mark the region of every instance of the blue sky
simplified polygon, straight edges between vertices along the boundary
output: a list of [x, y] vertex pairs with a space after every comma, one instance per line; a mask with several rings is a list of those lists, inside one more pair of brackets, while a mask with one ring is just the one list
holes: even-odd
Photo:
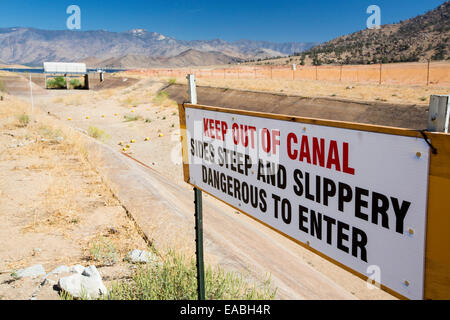
[[136, 28], [142, 28], [184, 40], [203, 40], [219, 38], [230, 41], [242, 39], [263, 40], [278, 42], [297, 41], [326, 41], [336, 37], [366, 28], [366, 21], [369, 15], [365, 12], [368, 6], [374, 4], [381, 8], [381, 24], [397, 22], [416, 16], [436, 7], [445, 2], [444, 0], [304, 0], [290, 1], [280, 0], [276, 1], [196, 0], [88, 0], [0, 0], [0, 27], [9, 27], [18, 26], [57, 30], [66, 29], [66, 8], [73, 3], [81, 8], [82, 30], [105, 30], [119, 32]]

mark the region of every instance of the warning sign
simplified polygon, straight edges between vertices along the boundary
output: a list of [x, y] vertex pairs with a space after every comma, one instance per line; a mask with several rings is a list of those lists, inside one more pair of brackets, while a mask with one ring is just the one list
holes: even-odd
[[[392, 291], [410, 299], [422, 299], [424, 288], [424, 267], [429, 160], [429, 148], [423, 138], [367, 131], [295, 121], [243, 114], [207, 110], [193, 106], [185, 106], [186, 139], [184, 146], [187, 180], [193, 185], [216, 197], [300, 243], [345, 266], [361, 276], [369, 277]], [[266, 253], [276, 255], [276, 251]]]

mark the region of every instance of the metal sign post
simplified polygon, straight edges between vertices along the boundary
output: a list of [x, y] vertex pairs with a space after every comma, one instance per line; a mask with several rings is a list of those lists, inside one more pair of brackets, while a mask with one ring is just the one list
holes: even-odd
[[[202, 191], [194, 187], [195, 209], [195, 219], [196, 241], [196, 251], [197, 273], [197, 280], [198, 300], [205, 300], [205, 292], [204, 269], [203, 246], [203, 228], [202, 205]], [[190, 102], [192, 104], [197, 104], [197, 97], [196, 90], [195, 77], [192, 73], [187, 76], [188, 83]]]
[[197, 280], [198, 296], [198, 300], [205, 300], [205, 293], [204, 270], [203, 247], [203, 229], [202, 206], [202, 191], [194, 187], [195, 205], [195, 210], [196, 248], [197, 270]]

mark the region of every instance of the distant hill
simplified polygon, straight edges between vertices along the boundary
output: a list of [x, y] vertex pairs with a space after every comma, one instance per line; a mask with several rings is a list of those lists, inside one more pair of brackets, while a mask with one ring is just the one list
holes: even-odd
[[301, 61], [309, 60], [314, 64], [358, 64], [421, 61], [429, 59], [436, 60], [442, 60], [449, 59], [450, 33], [450, 0], [435, 9], [417, 17], [396, 24], [384, 25], [379, 29], [368, 29], [337, 38], [314, 47], [308, 51], [303, 53], [303, 58], [297, 58]]
[[124, 68], [128, 69], [137, 68], [173, 67], [196, 66], [221, 65], [239, 62], [241, 59], [228, 56], [218, 52], [205, 52], [193, 49], [189, 49], [173, 57], [166, 58], [162, 57], [150, 57], [139, 55], [127, 55], [116, 58], [111, 58], [101, 61], [92, 58], [83, 60], [89, 67], [94, 66], [105, 68]]
[[[229, 42], [220, 39], [188, 41], [174, 39], [155, 32], [151, 32], [141, 29], [136, 29], [124, 32], [92, 31], [73, 31], [65, 30], [55, 31], [16, 27], [0, 29], [0, 59], [9, 64], [24, 64], [32, 66], [39, 66], [45, 61], [88, 61], [92, 64], [106, 62], [113, 67], [118, 67], [125, 64], [129, 67], [137, 67], [143, 64], [152, 64], [155, 59], [159, 63], [163, 62], [165, 58], [178, 57], [178, 61], [195, 61], [196, 52], [202, 52], [207, 53], [205, 63], [209, 61], [214, 64], [218, 61], [231, 61], [235, 59], [245, 59], [288, 55], [311, 48], [315, 43], [275, 43], [259, 41], [244, 40]], [[189, 55], [188, 59], [179, 56], [187, 51]], [[174, 63], [178, 66], [178, 62], [171, 60], [166, 60]], [[190, 49], [196, 50], [189, 54]]]

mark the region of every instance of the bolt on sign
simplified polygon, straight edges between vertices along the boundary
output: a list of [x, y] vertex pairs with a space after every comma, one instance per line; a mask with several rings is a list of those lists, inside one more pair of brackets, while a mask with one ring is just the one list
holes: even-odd
[[383, 289], [399, 297], [413, 299], [424, 299], [426, 227], [430, 150], [425, 140], [411, 130], [302, 118], [192, 105], [180, 105], [180, 114], [182, 133], [184, 173], [187, 182], [219, 199], [318, 254], [363, 278], [368, 278], [372, 269], [380, 270], [378, 281]]

